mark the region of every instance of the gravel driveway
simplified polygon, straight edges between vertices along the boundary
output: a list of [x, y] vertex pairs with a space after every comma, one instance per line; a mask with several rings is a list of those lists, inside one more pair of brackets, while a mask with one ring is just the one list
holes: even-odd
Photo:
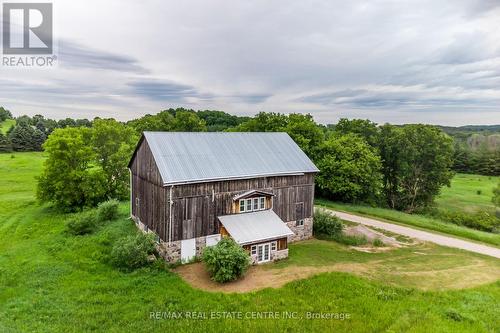
[[478, 253], [498, 258], [500, 258], [500, 249], [493, 247], [472, 242], [448, 236], [433, 233], [395, 224], [384, 222], [371, 218], [363, 217], [356, 215], [323, 208], [323, 209], [332, 213], [344, 220], [359, 223], [368, 226], [370, 226], [382, 229], [398, 234], [425, 241], [431, 242], [440, 245], [456, 248]]

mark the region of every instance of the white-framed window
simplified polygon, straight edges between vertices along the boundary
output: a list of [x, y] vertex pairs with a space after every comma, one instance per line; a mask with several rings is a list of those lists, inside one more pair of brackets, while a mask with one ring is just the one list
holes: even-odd
[[296, 226], [304, 226], [304, 219], [300, 219], [296, 221]]
[[247, 212], [263, 210], [265, 209], [265, 197], [256, 197], [254, 198], [244, 199], [240, 199], [239, 204], [239, 212]]
[[257, 253], [257, 247], [256, 245], [252, 245], [251, 248], [251, 255], [256, 255]]
[[271, 243], [271, 250], [274, 251], [277, 249], [277, 242], [275, 241]]

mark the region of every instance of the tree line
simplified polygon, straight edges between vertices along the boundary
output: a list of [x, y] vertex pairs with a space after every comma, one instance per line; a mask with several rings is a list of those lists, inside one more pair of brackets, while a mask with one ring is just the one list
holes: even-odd
[[25, 115], [15, 118], [12, 115], [9, 111], [0, 106], [0, 122], [8, 120], [14, 120], [14, 124], [4, 132], [0, 131], [0, 152], [23, 151], [41, 151], [43, 144], [51, 133], [57, 128], [76, 127], [92, 127], [92, 122], [87, 119], [76, 119], [68, 118], [59, 120], [47, 119], [41, 115], [37, 115], [30, 117]]
[[[110, 119], [78, 120], [68, 119], [56, 121], [39, 116], [17, 118], [16, 126], [8, 132], [39, 131], [44, 135], [44, 140], [35, 141], [38, 146], [42, 145], [48, 156], [43, 174], [40, 178], [38, 194], [41, 201], [51, 201], [62, 207], [72, 210], [85, 206], [92, 206], [103, 200], [126, 198], [128, 185], [127, 164], [137, 141], [143, 131], [246, 131], [263, 132], [280, 131], [287, 132], [321, 170], [317, 177], [317, 195], [333, 200], [356, 203], [366, 203], [409, 212], [417, 211], [430, 206], [442, 186], [448, 185], [453, 175], [456, 152], [453, 139], [438, 127], [418, 124], [399, 126], [387, 124], [379, 125], [368, 120], [354, 119], [341, 119], [337, 124], [325, 125], [317, 124], [310, 114], [286, 114], [262, 112], [253, 117], [239, 117], [220, 111], [197, 111], [181, 108], [164, 110], [154, 115], [149, 114], [125, 123]], [[13, 137], [25, 138], [24, 147], [31, 145], [29, 135]]]

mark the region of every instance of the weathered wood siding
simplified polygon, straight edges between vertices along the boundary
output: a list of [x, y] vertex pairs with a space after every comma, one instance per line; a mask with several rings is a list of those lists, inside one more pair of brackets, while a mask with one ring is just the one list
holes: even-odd
[[249, 190], [261, 190], [273, 193], [271, 206], [280, 218], [286, 222], [313, 216], [314, 180], [314, 174], [308, 174], [301, 176], [264, 177], [252, 179], [223, 181], [174, 186], [173, 191], [173, 225], [173, 240], [197, 237], [210, 234], [219, 233], [219, 227], [217, 216], [233, 214], [237, 206], [233, 200], [236, 195]]
[[131, 214], [137, 218], [146, 225], [164, 240], [168, 239], [168, 212], [169, 208], [167, 187], [163, 187], [161, 177], [148, 144], [143, 139], [137, 150], [134, 158], [130, 166], [131, 174]]
[[[216, 216], [233, 214], [238, 206], [233, 201], [234, 196], [250, 190], [260, 190], [273, 193], [270, 205], [280, 218], [286, 222], [313, 216], [314, 180], [314, 174], [306, 174], [301, 176], [284, 176], [210, 182], [185, 185], [175, 185], [172, 189], [172, 241], [197, 237], [219, 233], [219, 224]], [[131, 181], [132, 215], [138, 218], [165, 241], [168, 241], [170, 186], [164, 187], [162, 180], [147, 142], [143, 140], [136, 151], [135, 156], [130, 166], [131, 172]]]

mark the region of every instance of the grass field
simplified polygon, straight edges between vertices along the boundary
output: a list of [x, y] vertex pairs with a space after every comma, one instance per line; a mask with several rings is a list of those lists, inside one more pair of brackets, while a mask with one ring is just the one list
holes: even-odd
[[[470, 253], [438, 247], [399, 250], [382, 254], [359, 253], [337, 244], [323, 241], [308, 242], [290, 245], [290, 260], [277, 264], [277, 268], [286, 265], [328, 265], [336, 262], [357, 263], [384, 262], [383, 266], [373, 278], [344, 273], [324, 273], [308, 279], [294, 281], [278, 289], [269, 289], [243, 294], [212, 293], [193, 289], [177, 275], [158, 265], [128, 273], [118, 271], [107, 263], [107, 256], [114, 241], [121, 236], [136, 232], [134, 224], [127, 218], [128, 203], [121, 205], [121, 217], [103, 226], [94, 234], [76, 237], [65, 234], [65, 222], [69, 215], [59, 213], [44, 205], [40, 206], [34, 201], [35, 177], [39, 172], [44, 157], [39, 153], [16, 153], [13, 158], [8, 154], [0, 154], [0, 297], [0, 332], [77, 332], [81, 331], [136, 332], [166, 331], [177, 332], [253, 332], [257, 331], [298, 332], [498, 332], [500, 281], [469, 289], [436, 291], [447, 287], [446, 281], [476, 274], [473, 269], [455, 272], [459, 267], [481, 263], [482, 270], [498, 270], [498, 260]], [[426, 268], [432, 269], [432, 283], [429, 291], [423, 291], [418, 288], [423, 279], [411, 274]], [[307, 319], [307, 312], [320, 313], [349, 313], [349, 319]], [[257, 319], [252, 316], [263, 316], [265, 312], [277, 312], [278, 319]], [[164, 313], [181, 312], [181, 319], [166, 319]], [[196, 311], [196, 319], [186, 318], [186, 311]], [[160, 312], [160, 319], [152, 319], [150, 312]], [[293, 318], [284, 318], [285, 312]], [[388, 274], [397, 270], [400, 274]]]
[[487, 176], [463, 174], [456, 174], [452, 180], [450, 187], [444, 187], [441, 192], [436, 201], [436, 203], [439, 209], [443, 209], [463, 211], [468, 213], [472, 213], [480, 211], [494, 212], [495, 208], [492, 202], [493, 190], [498, 184], [500, 177]]
[[398, 224], [408, 225], [422, 229], [455, 236], [462, 238], [500, 247], [500, 234], [485, 232], [450, 223], [437, 219], [416, 214], [409, 214], [389, 209], [359, 205], [348, 204], [330, 201], [322, 199], [316, 199], [315, 202], [316, 205], [341, 211], [350, 212], [361, 215], [375, 217], [381, 220]]
[[[457, 225], [435, 218], [414, 214], [406, 214], [406, 213], [378, 207], [373, 207], [362, 205], [357, 205], [334, 202], [322, 199], [317, 199], [316, 204], [335, 209], [375, 217], [389, 221], [456, 236], [496, 246], [500, 246], [500, 234], [485, 232]], [[450, 187], [443, 187], [440, 194], [436, 200], [436, 207], [440, 210], [458, 211], [466, 213], [472, 213], [483, 211], [494, 214], [495, 208], [491, 200], [493, 195], [493, 189], [499, 181], [499, 177], [461, 174], [457, 174], [452, 180]]]
[[16, 121], [13, 119], [8, 119], [0, 123], [0, 132], [4, 133], [5, 134], [10, 128], [10, 127], [14, 126]]

